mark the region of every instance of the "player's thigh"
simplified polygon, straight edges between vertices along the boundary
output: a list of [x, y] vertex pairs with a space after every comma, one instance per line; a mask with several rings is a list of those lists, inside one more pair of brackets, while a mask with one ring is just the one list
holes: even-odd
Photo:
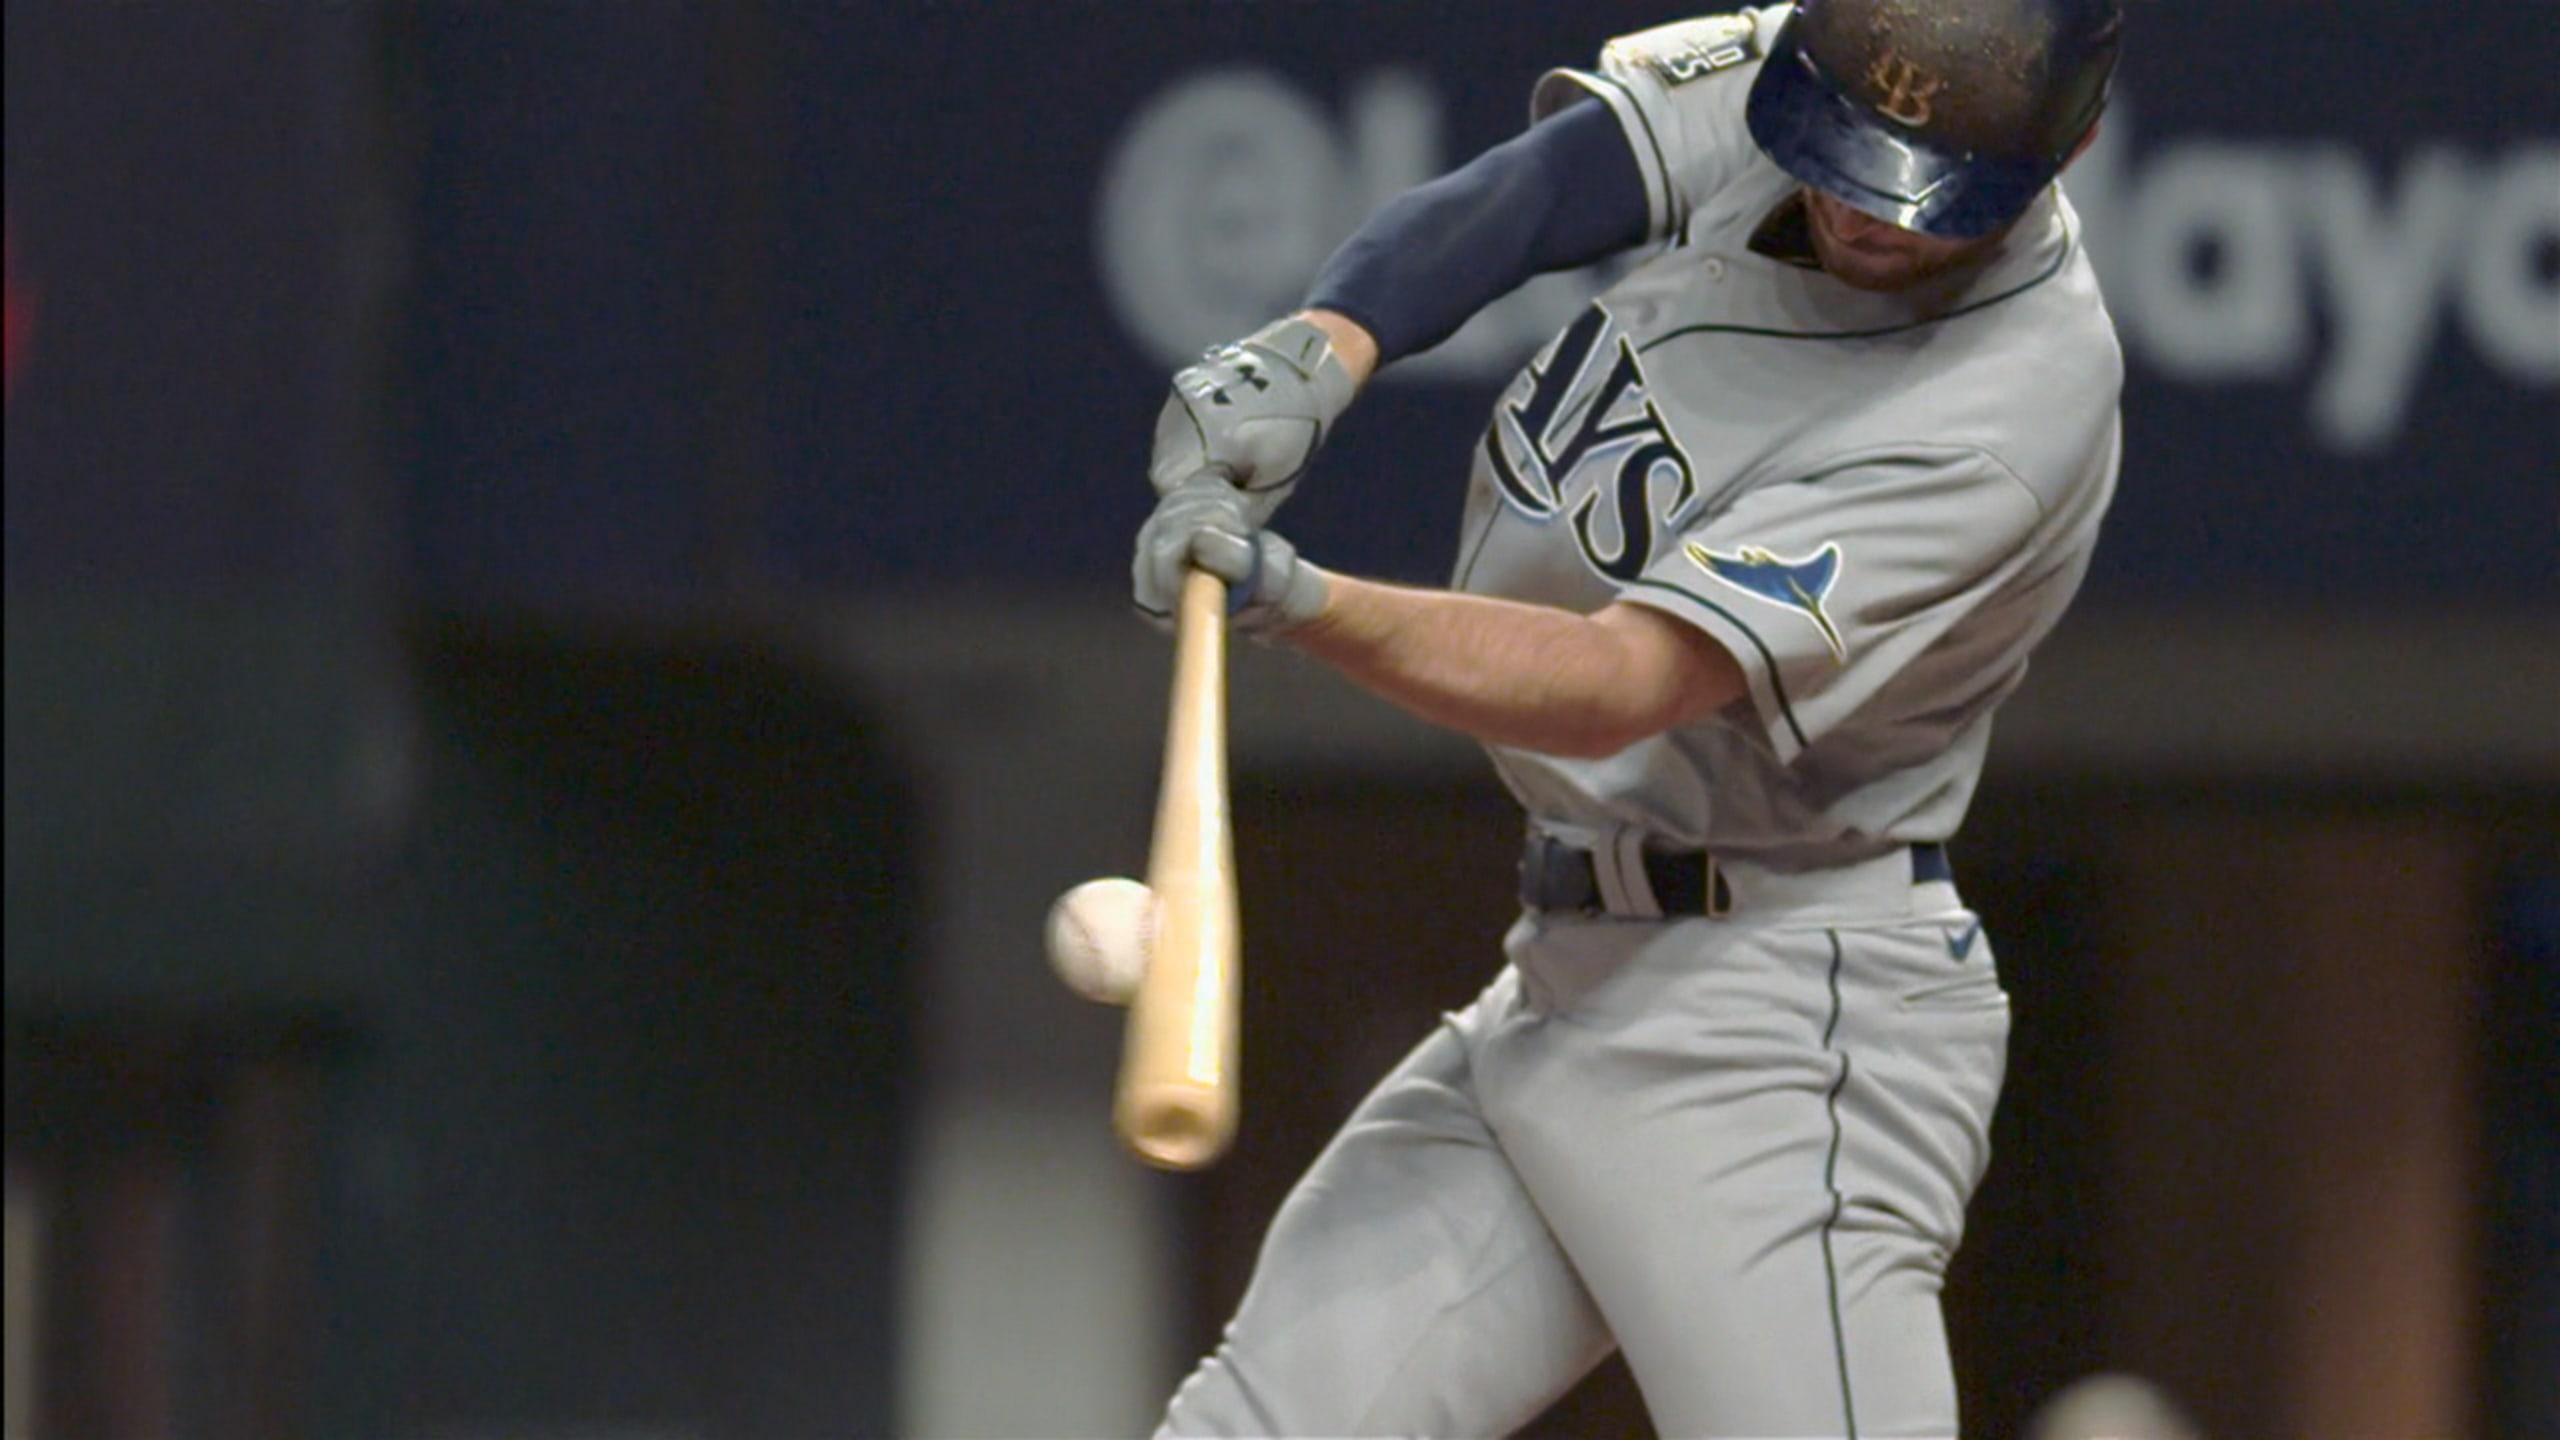
[[[1945, 1252], [1890, 1205], [1865, 1195], [1842, 1173], [1823, 1088], [1771, 1086], [1763, 1080], [1751, 1091], [1679, 1109], [1678, 1118], [1578, 1140], [1569, 1159], [1562, 1144], [1541, 1145], [1534, 1170], [1541, 1204], [1623, 1349], [1660, 1433], [1685, 1436], [1945, 1435], [1955, 1433], [1954, 1389], [1937, 1300]], [[1614, 1173], [1622, 1183], [1603, 1187], [1576, 1180]]]
[[1245, 1296], [1218, 1347], [1176, 1391], [1161, 1433], [1171, 1435], [1495, 1435], [1527, 1423], [1607, 1355], [1612, 1343], [1588, 1295], [1476, 1112], [1462, 1018], [1434, 1033], [1365, 1100], [1285, 1201], [1268, 1232]]
[[[1759, 1242], [1750, 1264], [1663, 1264], [1643, 1277], [1620, 1273], [1600, 1292], [1660, 1434], [1695, 1437], [1948, 1437], [1958, 1432], [1957, 1396], [1939, 1300], [1942, 1267], [1925, 1244], [1894, 1223], [1874, 1224], [1875, 1216], [1817, 1214], [1791, 1222], [1736, 1227]], [[1707, 1214], [1699, 1225], [1731, 1223], [1731, 1217]]]
[[1830, 934], [1750, 936], [1683, 928], [1633, 940], [1562, 933], [1522, 961], [1577, 977], [1556, 987], [1556, 1013], [1498, 1034], [1487, 1053], [1488, 1110], [1524, 1178], [1612, 1327], [1666, 1435], [1952, 1434], [1955, 1398], [1937, 1291], [1972, 1175], [1938, 1157], [1963, 1154], [1987, 1112], [1953, 1111], [1906, 1092], [1939, 1085], [1930, 1057], [1944, 1042], [1925, 1024], [1905, 1035], [1891, 993], [1833, 979], [1856, 968], [1859, 939]]

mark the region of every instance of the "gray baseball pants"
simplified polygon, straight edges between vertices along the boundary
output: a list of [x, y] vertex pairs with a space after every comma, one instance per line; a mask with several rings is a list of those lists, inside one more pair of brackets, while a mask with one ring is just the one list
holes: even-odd
[[1978, 923], [1946, 881], [1913, 884], [1901, 858], [1808, 877], [1729, 869], [1737, 899], [1731, 916], [1652, 921], [1524, 915], [1504, 940], [1509, 964], [1470, 1007], [1450, 1015], [1359, 1106], [1274, 1218], [1249, 1288], [1222, 1341], [1173, 1396], [1161, 1436], [1498, 1436], [1521, 1427], [1620, 1346], [1663, 1437], [1954, 1436], [1959, 1424], [1939, 1294], [1970, 1195], [1988, 1162], [1990, 1125], [2005, 1062], [2010, 1010]]

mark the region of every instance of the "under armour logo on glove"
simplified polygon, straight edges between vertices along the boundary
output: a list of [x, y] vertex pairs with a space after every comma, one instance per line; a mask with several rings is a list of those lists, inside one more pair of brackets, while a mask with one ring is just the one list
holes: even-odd
[[[1237, 378], [1259, 391], [1271, 389], [1271, 382], [1263, 377], [1259, 369], [1249, 360], [1238, 362], [1236, 368]], [[1214, 404], [1229, 405], [1234, 403], [1226, 389], [1222, 387], [1214, 387], [1211, 392]]]

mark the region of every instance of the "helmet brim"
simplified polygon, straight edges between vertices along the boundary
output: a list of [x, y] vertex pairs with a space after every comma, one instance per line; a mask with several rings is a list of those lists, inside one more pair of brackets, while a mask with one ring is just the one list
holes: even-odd
[[1794, 178], [1888, 224], [1941, 238], [1972, 239], [1994, 232], [2022, 215], [2060, 171], [2059, 163], [2040, 157], [2007, 156], [1939, 147], [1865, 109], [1829, 82], [1801, 44], [1792, 16], [1776, 38], [1748, 97], [1745, 117], [1753, 139], [1772, 160]]

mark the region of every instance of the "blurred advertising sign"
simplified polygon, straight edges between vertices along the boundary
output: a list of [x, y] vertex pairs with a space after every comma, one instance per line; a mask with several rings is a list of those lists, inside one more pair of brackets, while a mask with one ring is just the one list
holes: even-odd
[[[2427, 137], [2395, 159], [2338, 139], [2304, 142], [2175, 135], [2136, 151], [2139, 97], [2120, 92], [2100, 141], [2067, 179], [2131, 360], [2152, 382], [2199, 388], [2272, 382], [2299, 392], [2303, 439], [2331, 455], [2358, 456], [2391, 449], [2408, 435], [2412, 408], [2436, 369], [2449, 367], [2448, 337], [2500, 383], [2526, 393], [2560, 383], [2560, 136], [2520, 136], [2475, 148]], [[1441, 88], [1426, 74], [1395, 68], [1354, 76], [1337, 115], [1311, 91], [1265, 69], [1220, 67], [1190, 74], [1158, 93], [1130, 118], [1109, 155], [1096, 206], [1101, 281], [1121, 327], [1161, 365], [1174, 366], [1297, 299], [1325, 257], [1372, 208], [1466, 158], [1449, 153]], [[1548, 278], [1505, 298], [1445, 345], [1384, 373], [1386, 382], [1500, 384], [1599, 288], [1592, 280]]]
[[[18, 285], [41, 291], [40, 332], [9, 406], [9, 557], [14, 573], [87, 582], [363, 573], [386, 545], [425, 596], [668, 606], [741, 575], [788, 592], [986, 584], [1117, 586], [1144, 503], [1144, 448], [1167, 369], [1293, 304], [1324, 257], [1376, 204], [1519, 129], [1533, 79], [1665, 14], [1636, 1], [1034, 7], [1025, 0], [623, 7], [455, 5], [217, 7], [13, 2], [8, 11], [9, 197]], [[2117, 112], [2069, 180], [2129, 355], [2127, 475], [2091, 596], [2126, 603], [2534, 603], [2560, 595], [2560, 506], [2548, 481], [2560, 395], [2560, 103], [2546, 2], [2507, 0], [2423, 27], [2377, 4], [2137, 7]], [[1293, 539], [1342, 568], [1420, 579], [1446, 573], [1463, 462], [1496, 388], [1595, 288], [1589, 275], [1539, 280], [1387, 377], [1342, 426], [1292, 514]], [[366, 142], [368, 106], [386, 111], [397, 146]]]
[[32, 336], [37, 302], [36, 291], [31, 279], [21, 283], [14, 222], [6, 226], [5, 317], [5, 351], [5, 382], [7, 391], [13, 395]]
[[[2115, 106], [2097, 144], [2067, 178], [2129, 358], [2127, 479], [2093, 590], [2120, 598], [2217, 601], [2235, 594], [2380, 602], [2453, 593], [2511, 599], [2560, 594], [2560, 500], [2547, 482], [2560, 402], [2560, 97], [2547, 6], [2474, 6], [2419, 47], [2374, 44], [2379, 6], [2187, 7], [2138, 11]], [[1094, 196], [1097, 277], [1119, 327], [1157, 366], [1170, 366], [1294, 299], [1335, 244], [1375, 205], [1497, 139], [1452, 123], [1453, 108], [1488, 84], [1486, 67], [1403, 63], [1317, 76], [1227, 61], [1180, 71], [1143, 93], [1115, 134]], [[1540, 281], [1500, 302], [1440, 349], [1385, 372], [1381, 388], [1497, 387], [1599, 284], [1588, 276]]]
[[2157, 382], [2203, 388], [2272, 382], [2300, 393], [2302, 435], [2332, 455], [2366, 455], [2394, 448], [2407, 437], [2418, 398], [2457, 365], [2475, 365], [2520, 394], [2560, 384], [2560, 278], [2552, 258], [2560, 239], [2560, 137], [2523, 137], [2477, 150], [2435, 137], [2390, 156], [2337, 140], [2303, 143], [2197, 137], [2169, 140], [2136, 156], [2140, 105], [2121, 103], [2106, 132], [2065, 184], [2089, 226], [2089, 244], [2130, 354]]

